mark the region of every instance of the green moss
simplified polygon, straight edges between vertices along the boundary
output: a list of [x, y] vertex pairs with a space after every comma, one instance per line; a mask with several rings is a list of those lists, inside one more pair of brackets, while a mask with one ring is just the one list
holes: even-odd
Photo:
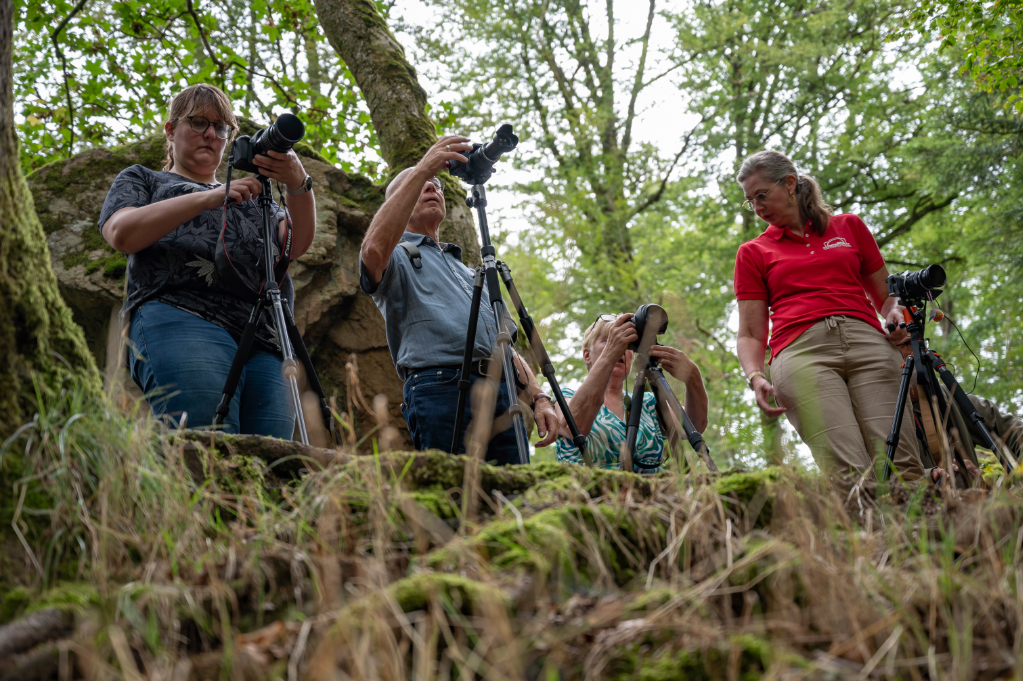
[[505, 608], [510, 608], [510, 600], [503, 591], [457, 575], [436, 573], [428, 573], [414, 575], [396, 582], [387, 589], [405, 613], [425, 609], [433, 595], [444, 595], [471, 607], [479, 605], [485, 602], [498, 603]]
[[29, 603], [31, 594], [29, 590], [24, 587], [16, 587], [7, 593], [0, 604], [0, 624], [4, 624], [11, 621], [17, 617], [25, 610]]
[[65, 582], [37, 595], [30, 595], [26, 606], [18, 615], [54, 608], [76, 611], [81, 611], [91, 606], [99, 605], [100, 600], [97, 588], [92, 584], [73, 582]]
[[446, 489], [437, 486], [432, 488], [423, 489], [411, 492], [410, 495], [415, 501], [419, 505], [431, 513], [440, 518], [445, 520], [457, 518], [460, 509], [455, 506], [448, 495]]

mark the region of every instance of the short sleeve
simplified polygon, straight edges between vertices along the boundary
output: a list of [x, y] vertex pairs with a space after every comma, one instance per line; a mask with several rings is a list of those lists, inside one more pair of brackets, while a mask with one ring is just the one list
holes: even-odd
[[864, 278], [877, 271], [885, 262], [874, 237], [860, 217], [856, 215], [850, 215], [850, 228], [857, 243], [861, 259], [860, 275]]
[[389, 259], [388, 264], [382, 274], [381, 281], [377, 283], [373, 283], [360, 256], [359, 263], [359, 277], [361, 289], [368, 295], [381, 294], [386, 294], [401, 269], [401, 264], [398, 259], [405, 254], [405, 250], [397, 246], [392, 252]]
[[[580, 451], [571, 440], [563, 436], [559, 436], [556, 442], [556, 446], [557, 458], [559, 462], [564, 463], [583, 464], [585, 463]], [[562, 392], [567, 402], [574, 394], [574, 390], [567, 388], [562, 388]]]
[[739, 247], [736, 258], [733, 284], [736, 300], [769, 300], [768, 291], [762, 256], [750, 242], [746, 242]]
[[112, 215], [122, 208], [148, 206], [152, 201], [153, 186], [151, 172], [142, 165], [134, 165], [120, 172], [109, 190], [103, 205], [98, 223], [101, 233], [104, 224]]

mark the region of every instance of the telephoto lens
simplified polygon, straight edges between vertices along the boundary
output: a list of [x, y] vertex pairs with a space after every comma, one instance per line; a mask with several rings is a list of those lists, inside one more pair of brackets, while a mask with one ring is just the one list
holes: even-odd
[[912, 291], [930, 291], [942, 287], [946, 282], [946, 274], [944, 270], [940, 265], [933, 264], [916, 272], [912, 272], [906, 275], [906, 287]]
[[467, 154], [467, 161], [448, 160], [448, 167], [451, 174], [469, 184], [484, 184], [492, 175], [495, 164], [503, 154], [513, 150], [517, 147], [518, 139], [509, 123], [499, 128], [491, 142], [486, 145], [479, 143], [474, 144], [472, 150]]
[[660, 306], [656, 304], [644, 304], [638, 308], [633, 318], [629, 321], [635, 325], [638, 336], [638, 340], [630, 344], [627, 348], [633, 351], [637, 351], [642, 340], [648, 322], [657, 325], [657, 330], [655, 336], [660, 335], [666, 332], [668, 324], [668, 318], [665, 310]]
[[252, 143], [255, 155], [266, 155], [267, 151], [271, 150], [281, 153], [286, 153], [292, 149], [295, 143], [299, 142], [304, 137], [304, 125], [298, 117], [291, 113], [282, 113], [268, 128], [258, 131], [253, 138]]

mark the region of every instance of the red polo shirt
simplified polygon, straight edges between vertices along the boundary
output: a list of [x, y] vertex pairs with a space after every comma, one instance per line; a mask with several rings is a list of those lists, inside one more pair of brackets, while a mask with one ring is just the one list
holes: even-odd
[[884, 333], [880, 321], [864, 290], [866, 278], [885, 263], [872, 235], [862, 220], [854, 213], [832, 216], [823, 237], [807, 226], [802, 234], [795, 234], [788, 227], [770, 226], [758, 237], [740, 246], [735, 263], [734, 289], [737, 300], [767, 300], [770, 310], [771, 331], [769, 343], [772, 359], [813, 324], [827, 316], [843, 315], [861, 319]]

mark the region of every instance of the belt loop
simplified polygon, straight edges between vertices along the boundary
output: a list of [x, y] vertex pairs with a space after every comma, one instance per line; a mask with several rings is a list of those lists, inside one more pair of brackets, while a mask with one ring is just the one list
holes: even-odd
[[838, 325], [835, 316], [826, 316], [825, 319], [826, 325], [829, 332], [833, 329], [837, 328]]

